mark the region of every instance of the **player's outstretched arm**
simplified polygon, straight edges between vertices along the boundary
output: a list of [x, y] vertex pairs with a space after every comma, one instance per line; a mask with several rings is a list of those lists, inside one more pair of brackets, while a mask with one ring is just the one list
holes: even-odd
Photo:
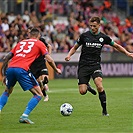
[[70, 60], [72, 55], [75, 53], [79, 46], [78, 44], [75, 44], [70, 50], [65, 58], [66, 61], [69, 61]]
[[115, 47], [119, 52], [123, 53], [128, 56], [132, 58], [133, 58], [133, 53], [128, 52], [127, 50], [120, 45], [116, 43], [114, 43], [113, 47]]
[[57, 67], [54, 61], [50, 55], [48, 54], [46, 55], [45, 56], [45, 57], [50, 66], [59, 74], [61, 74], [62, 73], [60, 69], [58, 68]]

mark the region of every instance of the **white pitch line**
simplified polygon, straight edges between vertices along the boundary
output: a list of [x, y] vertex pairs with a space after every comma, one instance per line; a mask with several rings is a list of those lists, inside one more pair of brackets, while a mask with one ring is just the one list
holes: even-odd
[[71, 92], [69, 91], [74, 92], [78, 92], [78, 87], [77, 89], [71, 88], [67, 89], [53, 89], [48, 91], [48, 93], [51, 93], [62, 92], [60, 93], [65, 92]]
[[[78, 88], [72, 88], [60, 89], [56, 89], [52, 88], [52, 90], [49, 90], [48, 93], [54, 93], [59, 92], [57, 93], [61, 92], [59, 93], [68, 92], [79, 92]], [[113, 91], [115, 91], [119, 90], [119, 88], [113, 88]], [[130, 88], [123, 88], [123, 90], [132, 89]], [[107, 89], [109, 93], [109, 91], [111, 90]], [[96, 88], [95, 90], [97, 91]], [[106, 90], [106, 89], [105, 88], [105, 90]]]

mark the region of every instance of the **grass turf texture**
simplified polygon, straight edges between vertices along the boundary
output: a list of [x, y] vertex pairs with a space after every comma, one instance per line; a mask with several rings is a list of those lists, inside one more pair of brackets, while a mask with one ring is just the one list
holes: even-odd
[[[32, 96], [29, 92], [23, 92], [19, 85], [17, 83], [13, 92], [9, 98], [9, 100], [7, 104], [2, 111], [2, 114], [0, 114], [0, 132], [2, 133], [7, 132], [12, 133], [16, 132], [17, 133], [21, 132], [26, 133], [31, 133], [29, 132], [36, 133], [77, 133], [110, 133], [108, 132], [116, 133], [133, 132], [133, 114], [132, 116], [133, 109], [132, 105], [133, 101], [132, 88], [132, 78], [103, 78], [103, 84], [106, 91], [107, 99], [107, 103], [108, 113], [111, 115], [108, 117], [103, 117], [101, 114], [101, 108], [99, 100], [97, 95], [95, 96], [88, 92], [86, 95], [80, 95], [78, 91], [77, 80], [75, 79], [66, 79], [50, 80], [49, 85], [50, 91], [48, 92], [50, 100], [48, 102], [44, 102], [42, 99], [36, 108], [32, 112], [29, 117], [29, 118], [36, 123], [33, 125], [25, 124], [21, 124], [18, 122], [19, 118], [23, 112], [27, 103]], [[73, 106], [74, 110], [71, 116], [62, 116], [59, 111], [60, 105], [66, 102], [70, 103]], [[0, 96], [4, 89], [0, 83]], [[91, 82], [92, 87], [95, 87], [92, 81]]]

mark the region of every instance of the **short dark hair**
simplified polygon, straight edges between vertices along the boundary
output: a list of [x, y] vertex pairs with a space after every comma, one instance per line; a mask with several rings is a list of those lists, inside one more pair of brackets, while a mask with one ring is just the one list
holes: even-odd
[[96, 16], [97, 17], [91, 17], [89, 21], [90, 22], [98, 22], [96, 23], [100, 24], [100, 18]]
[[30, 35], [33, 36], [37, 37], [40, 32], [39, 29], [35, 28], [32, 28], [30, 32]]

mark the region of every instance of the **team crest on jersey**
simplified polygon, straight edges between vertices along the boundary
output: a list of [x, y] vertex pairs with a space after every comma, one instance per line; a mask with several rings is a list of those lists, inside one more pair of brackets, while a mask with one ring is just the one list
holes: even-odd
[[103, 38], [99, 38], [99, 41], [102, 42], [105, 40]]

